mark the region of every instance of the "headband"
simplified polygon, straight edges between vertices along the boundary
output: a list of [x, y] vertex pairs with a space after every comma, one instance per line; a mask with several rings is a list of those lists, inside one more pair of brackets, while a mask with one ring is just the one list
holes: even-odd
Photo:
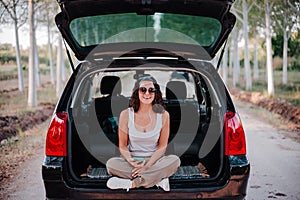
[[144, 81], [151, 81], [155, 84], [157, 84], [157, 82], [152, 76], [148, 75], [147, 76], [143, 76], [138, 79], [139, 86], [141, 82]]

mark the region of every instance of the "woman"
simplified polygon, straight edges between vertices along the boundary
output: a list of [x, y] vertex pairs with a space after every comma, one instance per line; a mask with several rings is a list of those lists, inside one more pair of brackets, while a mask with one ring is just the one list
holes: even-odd
[[119, 137], [119, 149], [122, 156], [109, 159], [106, 166], [108, 173], [115, 177], [113, 177], [108, 180], [107, 185], [110, 189], [127, 189], [143, 187], [148, 188], [156, 185], [166, 191], [169, 191], [169, 182], [168, 177], [175, 173], [180, 165], [180, 159], [175, 155], [164, 156], [167, 147], [169, 135], [169, 127], [170, 123], [169, 114], [164, 108], [161, 91], [159, 86], [154, 78], [150, 76], [145, 76], [136, 81], [130, 103], [130, 108], [122, 111], [120, 115], [118, 135]]

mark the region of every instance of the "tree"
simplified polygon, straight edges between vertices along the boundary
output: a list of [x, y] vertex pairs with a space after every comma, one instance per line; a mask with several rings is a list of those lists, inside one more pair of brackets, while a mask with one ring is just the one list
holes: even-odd
[[226, 84], [228, 80], [228, 46], [227, 44], [224, 48], [224, 53], [222, 62], [223, 74], [223, 79]]
[[34, 61], [35, 71], [35, 78], [36, 86], [39, 87], [41, 86], [40, 74], [39, 67], [39, 58], [38, 47], [36, 41], [36, 25], [34, 28], [34, 55], [35, 63]]
[[[242, 12], [240, 12], [235, 6], [236, 15], [237, 19], [243, 24], [243, 28], [244, 44], [244, 64], [245, 74], [246, 86], [246, 90], [251, 90], [252, 88], [251, 69], [250, 65], [249, 56], [248, 41], [249, 39], [248, 34], [249, 30], [248, 23], [248, 14], [254, 4], [253, 3], [249, 3], [249, 0], [243, 0], [242, 3]], [[242, 14], [243, 18], [242, 18], [237, 14], [240, 13]]]
[[270, 9], [270, 5], [268, 1], [269, 0], [264, 0], [265, 15], [266, 33], [266, 40], [267, 58], [267, 76], [268, 82], [267, 80], [268, 90], [268, 96], [270, 97], [274, 96], [275, 93], [274, 88], [274, 83], [273, 70], [272, 51], [271, 32], [271, 26], [270, 13], [271, 15]]
[[273, 19], [277, 25], [274, 27], [278, 27], [276, 32], [280, 32], [283, 37], [283, 55], [282, 53], [283, 61], [283, 73], [282, 80], [283, 84], [287, 84], [287, 74], [288, 58], [287, 60], [288, 54], [288, 42], [291, 36], [291, 33], [293, 29], [299, 29], [299, 24], [297, 24], [297, 19], [299, 16], [297, 17], [297, 13], [299, 12], [299, 8], [300, 4], [298, 1], [290, 0], [291, 1], [285, 0], [278, 0], [280, 1], [276, 1], [276, 5], [273, 6]]
[[0, 0], [0, 4], [2, 5], [4, 9], [2, 10], [1, 11], [1, 22], [4, 23], [10, 23], [12, 19], [14, 25], [15, 37], [16, 41], [16, 45], [15, 49], [16, 53], [16, 57], [18, 72], [18, 87], [20, 91], [24, 91], [24, 82], [22, 65], [21, 60], [20, 50], [19, 39], [19, 35], [18, 31], [21, 26], [26, 22], [27, 18], [27, 2], [24, 0]]
[[248, 26], [248, 14], [251, 9], [253, 5], [252, 3], [249, 7], [249, 5], [247, 5], [248, 1], [244, 0], [242, 1], [243, 13], [243, 32], [245, 45], [244, 54], [244, 65], [245, 69], [246, 85], [246, 90], [252, 90], [252, 80], [250, 63], [249, 58], [248, 37], [248, 31], [249, 33]]
[[57, 33], [57, 28], [55, 25], [54, 21], [54, 17], [57, 12], [58, 9], [57, 2], [50, 0], [43, 0], [41, 5], [39, 8], [39, 17], [38, 23], [47, 27], [47, 31], [48, 49], [49, 62], [50, 74], [51, 82], [54, 86], [55, 82], [55, 78], [53, 60], [53, 35]]
[[39, 87], [41, 86], [40, 74], [39, 65], [39, 56], [38, 47], [36, 41], [36, 31], [39, 25], [40, 26], [43, 22], [43, 18], [42, 14], [43, 14], [47, 4], [45, 4], [45, 2], [41, 0], [35, 0], [34, 7], [34, 16], [35, 14], [34, 21], [34, 44], [35, 48], [34, 46], [35, 53], [34, 51], [35, 59], [35, 78], [36, 86]]
[[259, 76], [258, 65], [258, 35], [257, 30], [255, 30], [254, 35], [254, 53], [253, 68], [253, 78], [254, 80], [258, 80]]
[[63, 61], [62, 42], [62, 38], [63, 37], [59, 36], [58, 41], [57, 54], [56, 71], [56, 95], [58, 98], [61, 94], [63, 87], [62, 89], [63, 83], [62, 85], [63, 79]]
[[[240, 67], [239, 52], [238, 44], [239, 38], [239, 34], [238, 32], [239, 28], [239, 24], [238, 21], [235, 25], [234, 29], [232, 31], [231, 38], [232, 42], [232, 46], [230, 49], [234, 52], [229, 54], [234, 58], [229, 59], [233, 62], [233, 87], [236, 87], [237, 82], [238, 83], [240, 71]], [[236, 9], [233, 9], [233, 14], [236, 15]]]
[[28, 105], [32, 107], [35, 107], [37, 104], [37, 98], [35, 74], [35, 37], [34, 18], [34, 0], [30, 0], [28, 1], [29, 5], [29, 18], [30, 38], [30, 43], [29, 62], [29, 73], [28, 96]]
[[249, 14], [249, 24], [252, 28], [249, 29], [249, 36], [253, 38], [254, 42], [253, 61], [253, 80], [258, 80], [259, 76], [259, 70], [258, 72], [259, 67], [258, 62], [258, 58], [259, 42], [260, 34], [261, 36], [264, 29], [265, 31], [265, 22], [264, 5], [262, 1], [254, 1], [254, 5], [252, 8], [250, 13]]
[[53, 61], [53, 49], [51, 39], [51, 22], [48, 14], [47, 17], [47, 31], [48, 45], [49, 61], [50, 72], [51, 82], [53, 85], [55, 82], [54, 70]]

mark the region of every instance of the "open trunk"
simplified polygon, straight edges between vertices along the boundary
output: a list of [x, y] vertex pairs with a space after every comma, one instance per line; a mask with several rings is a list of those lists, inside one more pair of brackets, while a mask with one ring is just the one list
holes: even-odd
[[[69, 115], [71, 120], [69, 121], [68, 162], [68, 174], [73, 183], [77, 183], [84, 187], [103, 187], [110, 176], [106, 172], [105, 162], [112, 157], [119, 156], [118, 143], [118, 119], [120, 112], [128, 107], [133, 85], [137, 78], [146, 74], [150, 74], [157, 80], [160, 85], [166, 109], [170, 115], [170, 135], [168, 148], [166, 154], [174, 154], [179, 156], [181, 160], [181, 166], [178, 170], [170, 179], [170, 183], [178, 188], [189, 187], [196, 187], [196, 184], [181, 184], [196, 180], [200, 184], [220, 183], [220, 179], [226, 174], [227, 166], [223, 150], [223, 117], [226, 109], [221, 99], [223, 94], [215, 89], [218, 81], [211, 78], [215, 77], [211, 73], [207, 73], [207, 67], [213, 67], [208, 63], [195, 64], [202, 67], [203, 73], [199, 69], [195, 70], [188, 64], [179, 64], [176, 60], [176, 67], [167, 67], [157, 64], [144, 67], [128, 67], [126, 61], [119, 61], [106, 69], [102, 65], [91, 66], [87, 64], [82, 64], [82, 72], [75, 82], [72, 99], [70, 103]], [[172, 62], [167, 65], [172, 66]]]

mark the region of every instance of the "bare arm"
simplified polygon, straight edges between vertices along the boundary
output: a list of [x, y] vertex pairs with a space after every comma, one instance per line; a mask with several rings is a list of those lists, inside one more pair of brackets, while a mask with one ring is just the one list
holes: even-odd
[[128, 149], [128, 118], [129, 118], [128, 114], [128, 110], [125, 110], [121, 112], [119, 119], [119, 127], [118, 131], [119, 143], [119, 150], [121, 155], [128, 161], [130, 161], [131, 157], [130, 153]]
[[153, 154], [149, 160], [146, 165], [148, 168], [152, 166], [157, 160], [163, 156], [166, 151], [166, 150], [168, 143], [169, 136], [170, 130], [170, 121], [169, 114], [166, 110], [163, 114], [163, 125], [161, 130], [159, 139], [158, 144], [158, 148]]
[[120, 115], [119, 122], [118, 136], [119, 138], [119, 149], [120, 153], [125, 160], [130, 163], [133, 167], [138, 168], [142, 167], [144, 164], [144, 162], [139, 164], [139, 161], [134, 161], [128, 148], [128, 136], [129, 138], [128, 132], [128, 128], [129, 112], [127, 108], [126, 110], [122, 111]]

